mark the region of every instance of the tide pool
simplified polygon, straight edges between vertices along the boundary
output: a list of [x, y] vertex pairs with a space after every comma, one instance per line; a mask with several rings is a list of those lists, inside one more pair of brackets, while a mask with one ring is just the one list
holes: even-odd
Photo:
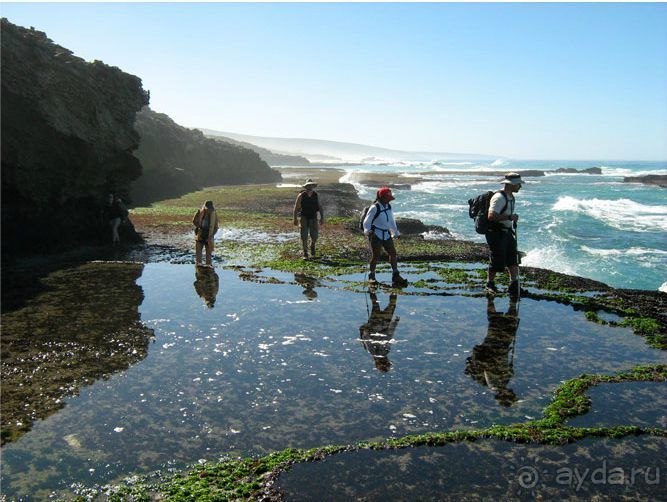
[[[459, 295], [423, 296], [377, 291], [374, 295], [340, 288], [337, 282], [308, 282], [293, 274], [265, 270], [277, 283], [255, 283], [234, 270], [215, 269], [203, 276], [191, 265], [101, 263], [57, 272], [58, 288], [31, 300], [24, 308], [3, 316], [3, 342], [17, 349], [38, 328], [46, 334], [41, 348], [35, 340], [20, 350], [33, 352], [40, 365], [29, 386], [15, 384], [27, 396], [14, 404], [22, 414], [24, 402], [40, 403], [40, 383], [59, 380], [73, 391], [24, 429], [23, 435], [2, 447], [2, 493], [11, 498], [44, 499], [54, 491], [75, 491], [133, 474], [183, 467], [196, 461], [211, 462], [226, 456], [259, 455], [289, 447], [307, 448], [428, 432], [478, 428], [537, 419], [560, 383], [584, 372], [612, 374], [639, 364], [665, 363], [665, 352], [650, 347], [628, 328], [602, 326], [586, 319], [585, 313], [559, 303], [526, 298], [513, 307], [507, 297], [492, 299]], [[3, 371], [21, 371], [27, 357], [3, 351]], [[121, 362], [90, 372], [82, 371], [110, 359], [105, 349], [128, 354]], [[102, 297], [94, 293], [105, 269], [106, 290], [116, 297], [101, 311]], [[76, 318], [66, 315], [74, 304], [80, 313]], [[59, 344], [50, 343], [48, 333], [58, 333]], [[94, 341], [78, 335], [98, 331]], [[420, 272], [406, 272], [413, 283]], [[11, 391], [3, 380], [3, 399]], [[105, 315], [98, 322], [92, 312]], [[31, 420], [30, 409], [22, 420]]]

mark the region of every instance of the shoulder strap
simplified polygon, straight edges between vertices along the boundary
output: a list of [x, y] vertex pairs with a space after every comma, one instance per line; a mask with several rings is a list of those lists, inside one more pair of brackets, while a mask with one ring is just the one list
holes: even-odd
[[376, 207], [376, 212], [374, 216], [371, 221], [371, 226], [375, 220], [383, 210], [381, 209], [378, 203], [379, 202], [375, 202], [371, 205]]
[[500, 214], [504, 212], [509, 202], [508, 198], [504, 191], [505, 190], [499, 190], [495, 193], [500, 193], [503, 195], [505, 202], [504, 206], [498, 214]]

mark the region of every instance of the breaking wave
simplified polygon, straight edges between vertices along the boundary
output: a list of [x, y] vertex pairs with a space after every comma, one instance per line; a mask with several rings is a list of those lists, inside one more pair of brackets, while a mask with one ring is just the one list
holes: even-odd
[[558, 199], [552, 208], [555, 211], [568, 211], [586, 215], [618, 230], [641, 232], [667, 232], [667, 206], [654, 206], [641, 204], [628, 199], [608, 200], [594, 198], [590, 199], [578, 199], [570, 196], [558, 197]]

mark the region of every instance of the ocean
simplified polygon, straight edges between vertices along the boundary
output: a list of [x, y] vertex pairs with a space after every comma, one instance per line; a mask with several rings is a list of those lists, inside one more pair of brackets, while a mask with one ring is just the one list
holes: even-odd
[[[446, 226], [455, 238], [483, 242], [485, 237], [474, 232], [473, 221], [469, 218], [467, 200], [485, 191], [501, 188], [496, 175], [458, 174], [450, 171], [519, 171], [531, 169], [546, 171], [546, 177], [524, 177], [525, 184], [516, 197], [516, 212], [520, 217], [517, 233], [520, 250], [526, 253], [522, 264], [594, 279], [614, 287], [667, 291], [667, 189], [656, 186], [623, 182], [623, 177], [653, 174], [667, 174], [667, 162], [629, 161], [598, 162], [586, 161], [495, 160], [487, 162], [474, 161], [406, 162], [387, 164], [363, 164], [344, 167], [347, 172], [342, 181], [353, 181], [352, 172], [380, 172], [406, 174], [425, 173], [407, 189], [394, 190], [396, 198], [392, 205], [397, 216], [417, 218], [428, 224]], [[600, 166], [602, 175], [549, 173], [560, 168], [586, 169]], [[374, 189], [355, 182], [361, 198], [374, 199]]]

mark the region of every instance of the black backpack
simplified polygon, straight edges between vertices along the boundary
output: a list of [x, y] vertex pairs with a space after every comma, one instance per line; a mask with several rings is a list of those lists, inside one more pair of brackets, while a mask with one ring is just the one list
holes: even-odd
[[478, 234], [486, 234], [491, 228], [492, 223], [488, 219], [488, 211], [490, 201], [494, 194], [498, 192], [502, 193], [505, 200], [505, 204], [499, 213], [501, 213], [506, 209], [508, 202], [506, 194], [501, 190], [496, 192], [492, 191], [488, 191], [468, 200], [469, 208], [469, 215], [475, 222], [475, 229]]
[[373, 205], [377, 206], [376, 214], [374, 216], [371, 222], [371, 229], [375, 220], [379, 216], [381, 212], [385, 212], [391, 209], [391, 205], [387, 204], [386, 210], [380, 210], [377, 201], [363, 209], [359, 222], [359, 229], [363, 232], [364, 230], [363, 223], [365, 219], [368, 212]]

